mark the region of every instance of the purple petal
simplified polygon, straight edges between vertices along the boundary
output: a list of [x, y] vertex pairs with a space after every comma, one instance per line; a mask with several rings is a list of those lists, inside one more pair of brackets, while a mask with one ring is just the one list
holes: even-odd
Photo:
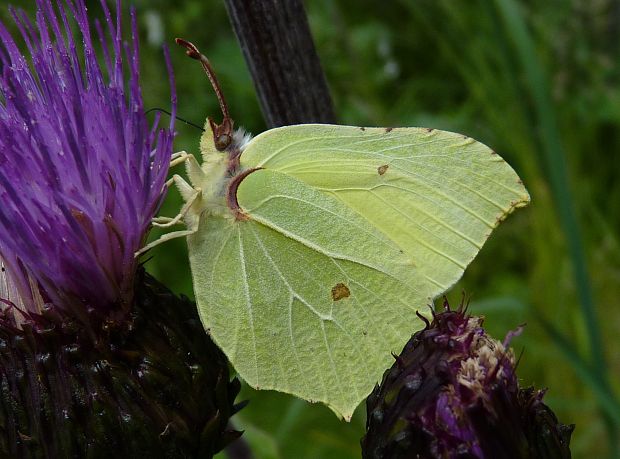
[[[71, 307], [76, 303], [106, 310], [120, 303], [127, 304], [130, 300], [133, 278], [137, 265], [134, 254], [142, 245], [151, 220], [161, 203], [172, 148], [174, 116], [169, 127], [163, 128], [147, 123], [139, 81], [139, 64], [136, 14], [131, 10], [131, 41], [122, 43], [120, 1], [117, 2], [115, 19], [103, 0], [104, 21], [93, 41], [83, 0], [37, 0], [38, 11], [34, 25], [22, 11], [14, 11], [13, 16], [28, 50], [28, 59], [24, 56], [4, 25], [0, 24], [0, 257], [5, 260], [18, 290], [28, 297], [30, 289], [29, 275], [36, 280], [45, 299], [60, 307]], [[96, 60], [95, 46], [102, 47], [104, 56], [102, 64]], [[174, 89], [167, 50], [165, 52], [171, 84]], [[72, 22], [77, 22], [79, 33], [72, 33]], [[176, 97], [173, 91], [171, 109], [175, 111]], [[126, 84], [123, 75], [129, 76]]]

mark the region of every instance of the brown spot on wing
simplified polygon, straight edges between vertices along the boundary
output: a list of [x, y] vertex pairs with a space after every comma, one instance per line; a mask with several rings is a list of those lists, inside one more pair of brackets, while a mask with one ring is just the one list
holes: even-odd
[[389, 167], [389, 165], [388, 164], [384, 164], [386, 165], [379, 166], [377, 170], [379, 175], [384, 175], [387, 170]]
[[350, 291], [348, 287], [343, 283], [337, 283], [331, 290], [331, 294], [333, 301], [337, 301], [350, 296]]
[[386, 133], [388, 133], [394, 129], [391, 127], [386, 127], [385, 130]]
[[362, 131], [365, 131], [367, 129], [364, 127], [360, 127], [361, 132]]

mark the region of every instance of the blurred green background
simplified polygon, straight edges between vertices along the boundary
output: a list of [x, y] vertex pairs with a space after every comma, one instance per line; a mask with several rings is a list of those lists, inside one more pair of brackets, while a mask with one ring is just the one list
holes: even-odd
[[[487, 329], [499, 339], [519, 324], [528, 323], [524, 333], [512, 342], [517, 353], [523, 352], [518, 368], [522, 384], [549, 388], [545, 399], [563, 423], [577, 423], [572, 442], [573, 457], [619, 457], [620, 329], [620, 181], [620, 0], [418, 0], [382, 2], [374, 0], [314, 0], [305, 4], [340, 123], [371, 126], [423, 126], [458, 131], [480, 140], [501, 154], [520, 174], [532, 197], [532, 205], [513, 214], [497, 229], [461, 281], [448, 293], [452, 303], [459, 303], [462, 290], [473, 296], [471, 311], [486, 316]], [[196, 43], [209, 58], [217, 72], [236, 123], [256, 133], [265, 129], [251, 80], [221, 0], [133, 0], [139, 12], [143, 85], [147, 108], [169, 108], [169, 90], [161, 47], [164, 42], [170, 45], [178, 90], [178, 115], [201, 125], [207, 116], [219, 117], [216, 99], [200, 67], [172, 43], [178, 35]], [[351, 423], [340, 422], [326, 407], [307, 404], [290, 396], [244, 389], [242, 395], [251, 403], [233, 419], [257, 458], [360, 458], [359, 441], [364, 432], [365, 412], [361, 406]], [[154, 249], [146, 268], [176, 292], [193, 296], [184, 240], [176, 240]], [[197, 153], [200, 130], [177, 122], [176, 149]], [[181, 201], [173, 189], [160, 213], [176, 215]], [[89, 1], [94, 15], [98, 14], [97, 1]]]

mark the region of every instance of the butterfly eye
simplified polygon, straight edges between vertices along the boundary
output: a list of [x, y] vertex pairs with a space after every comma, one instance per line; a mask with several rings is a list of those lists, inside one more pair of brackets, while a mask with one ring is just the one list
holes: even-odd
[[228, 134], [227, 133], [219, 135], [215, 141], [216, 148], [221, 151], [222, 150], [226, 149], [232, 142], [232, 137]]

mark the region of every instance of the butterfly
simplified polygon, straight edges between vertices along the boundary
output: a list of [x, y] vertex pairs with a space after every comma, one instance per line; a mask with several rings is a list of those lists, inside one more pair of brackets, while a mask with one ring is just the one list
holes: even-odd
[[419, 312], [458, 280], [494, 229], [512, 211], [529, 203], [529, 196], [517, 174], [501, 157], [484, 145], [464, 135], [427, 128], [384, 128], [313, 124], [277, 127], [252, 138], [241, 130], [235, 131], [217, 81], [207, 60], [192, 44], [182, 41], [190, 56], [202, 61], [219, 98], [225, 120], [219, 125], [208, 119], [200, 144], [202, 163], [183, 151], [171, 163], [185, 162], [189, 182], [176, 174], [172, 179], [186, 202], [177, 217], [155, 219], [156, 226], [170, 226], [183, 221], [187, 229], [168, 234], [143, 249], [174, 237], [186, 236], [197, 307], [204, 326], [244, 380], [254, 388], [287, 392], [313, 402], [323, 402], [339, 415], [349, 420], [356, 406], [367, 396], [390, 363], [392, 352], [398, 353], [411, 335], [425, 325]]

